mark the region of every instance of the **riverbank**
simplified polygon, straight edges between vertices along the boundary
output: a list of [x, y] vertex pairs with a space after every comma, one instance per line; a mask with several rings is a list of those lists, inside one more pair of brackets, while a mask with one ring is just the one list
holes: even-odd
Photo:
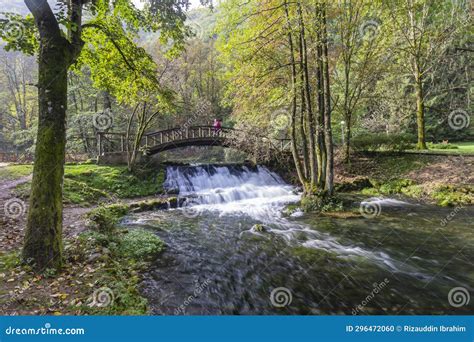
[[[165, 247], [157, 235], [143, 229], [121, 227], [117, 224], [122, 216], [131, 213], [137, 213], [177, 206], [177, 199], [169, 196], [163, 191], [164, 172], [162, 168], [142, 170], [135, 174], [128, 173], [124, 167], [100, 166], [90, 164], [66, 165], [64, 186], [65, 198], [64, 219], [65, 267], [57, 274], [46, 268], [41, 274], [34, 273], [29, 267], [20, 263], [20, 253], [26, 219], [27, 203], [32, 165], [10, 165], [0, 168], [0, 186], [2, 190], [2, 206], [9, 199], [19, 199], [20, 211], [12, 217], [1, 216], [0, 247], [0, 308], [4, 314], [149, 314], [148, 303], [140, 289], [143, 273]], [[351, 195], [374, 196], [408, 196], [420, 201], [445, 205], [457, 205], [472, 204], [472, 173], [473, 159], [468, 157], [400, 156], [380, 156], [376, 158], [362, 155], [355, 157], [349, 165], [337, 163], [337, 180], [339, 193]], [[335, 214], [329, 215], [331, 220], [360, 219], [360, 215], [348, 215]], [[307, 219], [312, 220], [311, 214]]]
[[[0, 313], [5, 315], [54, 314], [130, 314], [147, 314], [147, 303], [138, 290], [141, 270], [146, 267], [149, 257], [158, 255], [164, 244], [153, 234], [137, 230], [119, 229], [116, 225], [120, 217], [131, 209], [135, 210], [167, 207], [174, 200], [157, 198], [166, 198], [162, 186], [164, 179], [164, 168], [144, 169], [132, 174], [127, 172], [125, 167], [99, 166], [92, 164], [77, 164], [65, 166], [63, 226], [64, 254], [64, 266], [58, 273], [46, 268], [41, 273], [33, 272], [30, 267], [21, 263], [20, 256], [26, 222], [28, 196], [31, 180], [32, 165], [6, 165], [0, 169], [1, 205], [4, 210], [0, 218], [0, 304]], [[154, 199], [147, 201], [142, 200], [150, 197]], [[107, 230], [100, 224], [106, 224]]]
[[336, 166], [336, 182], [340, 184], [339, 191], [359, 192], [364, 195], [371, 196], [382, 196], [399, 195], [414, 199], [418, 201], [443, 206], [470, 205], [474, 204], [474, 156], [440, 156], [405, 154], [386, 154], [382, 153], [367, 155], [361, 154], [354, 156], [348, 165], [339, 160]]

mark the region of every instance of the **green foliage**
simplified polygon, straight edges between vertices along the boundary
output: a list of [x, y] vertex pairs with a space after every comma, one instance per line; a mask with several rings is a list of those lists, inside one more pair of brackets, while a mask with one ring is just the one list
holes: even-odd
[[[102, 199], [142, 197], [143, 196], [154, 195], [163, 191], [162, 186], [165, 175], [164, 170], [160, 168], [156, 169], [150, 169], [138, 170], [134, 173], [129, 173], [126, 167], [116, 166], [100, 166], [90, 163], [83, 163], [66, 165], [63, 186], [63, 199], [64, 203], [87, 205], [95, 203]], [[0, 169], [0, 178], [5, 179], [14, 179], [31, 174], [32, 170], [32, 165], [10, 165]], [[16, 187], [14, 191], [17, 196], [23, 198], [28, 198], [31, 186], [31, 182], [27, 182]]]
[[19, 164], [17, 165], [9, 165], [4, 167], [0, 167], [0, 180], [10, 180], [17, 179], [21, 177], [27, 176], [31, 174], [33, 170], [33, 165], [27, 164]]
[[102, 205], [90, 211], [87, 215], [89, 219], [93, 224], [93, 228], [100, 232], [109, 233], [113, 231], [116, 225], [122, 217], [128, 213], [129, 206], [125, 204], [113, 204], [105, 206]]
[[427, 144], [429, 149], [444, 149], [442, 150], [449, 149], [458, 149], [458, 146], [453, 144], [447, 143], [432, 143], [428, 142]]
[[343, 211], [343, 203], [342, 199], [337, 196], [330, 196], [325, 192], [321, 192], [315, 195], [307, 196], [302, 198], [301, 202], [301, 206], [304, 212], [320, 212]]
[[162, 241], [156, 235], [149, 231], [142, 229], [135, 229], [129, 230], [124, 234], [123, 233], [118, 246], [118, 252], [121, 256], [133, 258], [137, 260], [143, 260], [150, 257], [158, 254], [163, 249], [164, 245]]
[[63, 203], [84, 204], [96, 203], [99, 199], [109, 197], [108, 193], [91, 187], [85, 182], [81, 182], [65, 178], [63, 186]]
[[402, 192], [402, 189], [410, 186], [414, 185], [414, 181], [407, 179], [398, 179], [396, 180], [392, 180], [386, 183], [383, 183], [379, 188], [380, 193], [388, 195], [391, 194], [396, 194]]
[[405, 133], [403, 134], [390, 134], [378, 133], [376, 134], [366, 134], [357, 136], [352, 139], [352, 147], [357, 150], [362, 151], [392, 150], [399, 151], [405, 150], [413, 147], [413, 144], [416, 139], [413, 135]]
[[87, 184], [91, 188], [111, 194], [121, 198], [139, 197], [156, 194], [162, 191], [162, 184], [164, 180], [164, 169], [148, 169], [135, 174], [129, 173], [126, 167], [116, 166], [100, 166], [89, 164], [83, 164], [81, 165], [67, 165], [65, 168], [65, 179], [67, 179]]
[[30, 14], [25, 17], [16, 13], [2, 12], [0, 14], [5, 18], [0, 21], [0, 38], [6, 42], [5, 49], [7, 51], [21, 51], [28, 55], [34, 55], [39, 46], [35, 24], [33, 17]]
[[435, 188], [431, 196], [436, 200], [438, 205], [444, 206], [465, 205], [470, 205], [474, 203], [474, 186], [464, 186], [446, 185], [442, 185]]
[[106, 315], [142, 315], [147, 313], [147, 300], [142, 297], [138, 289], [140, 278], [137, 272], [142, 269], [145, 264], [137, 261], [123, 253], [120, 248], [123, 234], [105, 234], [97, 232], [88, 231], [79, 235], [79, 240], [78, 253], [85, 251], [89, 254], [97, 250], [102, 250], [101, 259], [107, 266], [96, 281], [97, 286], [103, 286], [109, 288], [113, 296], [113, 301], [107, 306], [103, 307], [99, 307], [87, 305], [82, 306], [83, 312], [87, 314]]

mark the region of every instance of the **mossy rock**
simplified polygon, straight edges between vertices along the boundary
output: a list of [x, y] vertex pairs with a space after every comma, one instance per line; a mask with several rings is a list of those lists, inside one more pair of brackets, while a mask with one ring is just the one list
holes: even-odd
[[123, 216], [127, 214], [129, 210], [129, 206], [126, 204], [111, 204], [113, 205], [100, 206], [90, 211], [87, 215], [88, 219], [92, 222], [92, 228], [100, 232], [106, 233], [110, 233], [114, 230], [115, 226]]
[[144, 201], [136, 202], [129, 205], [131, 211], [136, 212], [140, 212], [154, 210], [162, 210], [170, 208], [178, 208], [178, 201], [180, 205], [182, 202], [182, 200], [175, 197], [170, 197], [168, 198], [163, 198], [155, 199]]
[[252, 226], [251, 230], [255, 232], [263, 233], [264, 232], [268, 232], [269, 230], [269, 228], [261, 224], [254, 224], [256, 225]]
[[344, 206], [341, 198], [335, 195], [330, 196], [326, 192], [322, 192], [312, 195], [303, 197], [301, 201], [301, 206], [304, 212], [321, 212], [338, 211], [342, 211]]

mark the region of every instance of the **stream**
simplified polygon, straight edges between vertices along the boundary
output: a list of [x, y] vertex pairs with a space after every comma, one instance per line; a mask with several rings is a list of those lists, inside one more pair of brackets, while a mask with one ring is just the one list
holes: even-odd
[[[379, 215], [343, 219], [317, 216], [298, 212], [291, 215], [284, 214], [285, 205], [299, 201], [300, 197], [295, 188], [287, 184], [276, 174], [261, 166], [253, 167], [241, 165], [197, 165], [193, 166], [168, 166], [165, 188], [178, 192], [186, 200], [181, 208], [132, 214], [123, 219], [122, 225], [128, 229], [143, 228], [154, 232], [167, 244], [165, 251], [155, 259], [144, 275], [140, 291], [148, 299], [152, 315], [313, 314], [474, 314], [474, 300], [465, 302], [469, 294], [473, 295], [474, 273], [472, 258], [474, 254], [473, 207], [457, 208], [445, 208], [410, 202], [396, 198], [379, 198], [368, 200]], [[363, 198], [354, 197], [354, 208], [358, 208]]]

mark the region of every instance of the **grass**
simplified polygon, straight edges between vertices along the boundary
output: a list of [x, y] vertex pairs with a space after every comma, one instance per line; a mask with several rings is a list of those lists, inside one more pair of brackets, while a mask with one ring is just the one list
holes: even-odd
[[[163, 192], [162, 185], [164, 181], [165, 173], [163, 168], [147, 169], [131, 173], [123, 166], [101, 166], [93, 164], [78, 164], [74, 165], [65, 165], [63, 192], [64, 203], [72, 204], [89, 205], [97, 202], [102, 199], [122, 198], [132, 198], [154, 195]], [[32, 165], [10, 165], [0, 169], [0, 175], [4, 175], [10, 179], [18, 178], [31, 173], [32, 169]], [[14, 191], [16, 196], [26, 199], [29, 195], [31, 182], [27, 182], [16, 187]]]
[[29, 164], [21, 164], [17, 165], [9, 165], [4, 167], [0, 167], [0, 180], [14, 180], [31, 174], [33, 169], [33, 165]]
[[400, 194], [413, 198], [418, 199], [426, 198], [437, 203], [436, 204], [442, 206], [471, 205], [474, 203], [474, 186], [448, 185], [439, 185], [433, 188], [426, 188], [424, 185], [416, 184], [411, 180], [407, 179], [398, 179], [383, 182], [372, 180], [373, 187], [364, 189], [360, 192], [365, 195], [374, 196]]
[[470, 155], [474, 155], [474, 141], [469, 142], [449, 142], [448, 147], [452, 146], [454, 148], [447, 148], [440, 146], [443, 144], [438, 144], [430, 145], [434, 147], [432, 149], [429, 145], [429, 150], [425, 151], [409, 150], [406, 152], [417, 153], [421, 153], [428, 154], [432, 153], [447, 154], [455, 154]]
[[29, 266], [21, 263], [19, 251], [5, 253], [0, 251], [0, 296], [0, 312], [16, 312], [27, 314], [112, 315], [147, 315], [147, 300], [140, 294], [139, 287], [141, 280], [140, 274], [147, 266], [164, 248], [164, 243], [153, 232], [143, 229], [128, 229], [117, 227], [115, 223], [129, 211], [126, 205], [110, 205], [96, 210], [92, 217], [100, 216], [110, 218], [113, 223], [107, 231], [96, 225], [77, 236], [65, 239], [64, 256], [64, 267], [58, 271], [46, 270], [40, 274], [34, 273]]
[[388, 180], [393, 179], [399, 179], [401, 176], [422, 168], [427, 165], [433, 162], [433, 156], [418, 155], [412, 154], [407, 154], [396, 156], [380, 154], [368, 160], [354, 163], [349, 167], [349, 171], [353, 171], [360, 175], [371, 178]]

